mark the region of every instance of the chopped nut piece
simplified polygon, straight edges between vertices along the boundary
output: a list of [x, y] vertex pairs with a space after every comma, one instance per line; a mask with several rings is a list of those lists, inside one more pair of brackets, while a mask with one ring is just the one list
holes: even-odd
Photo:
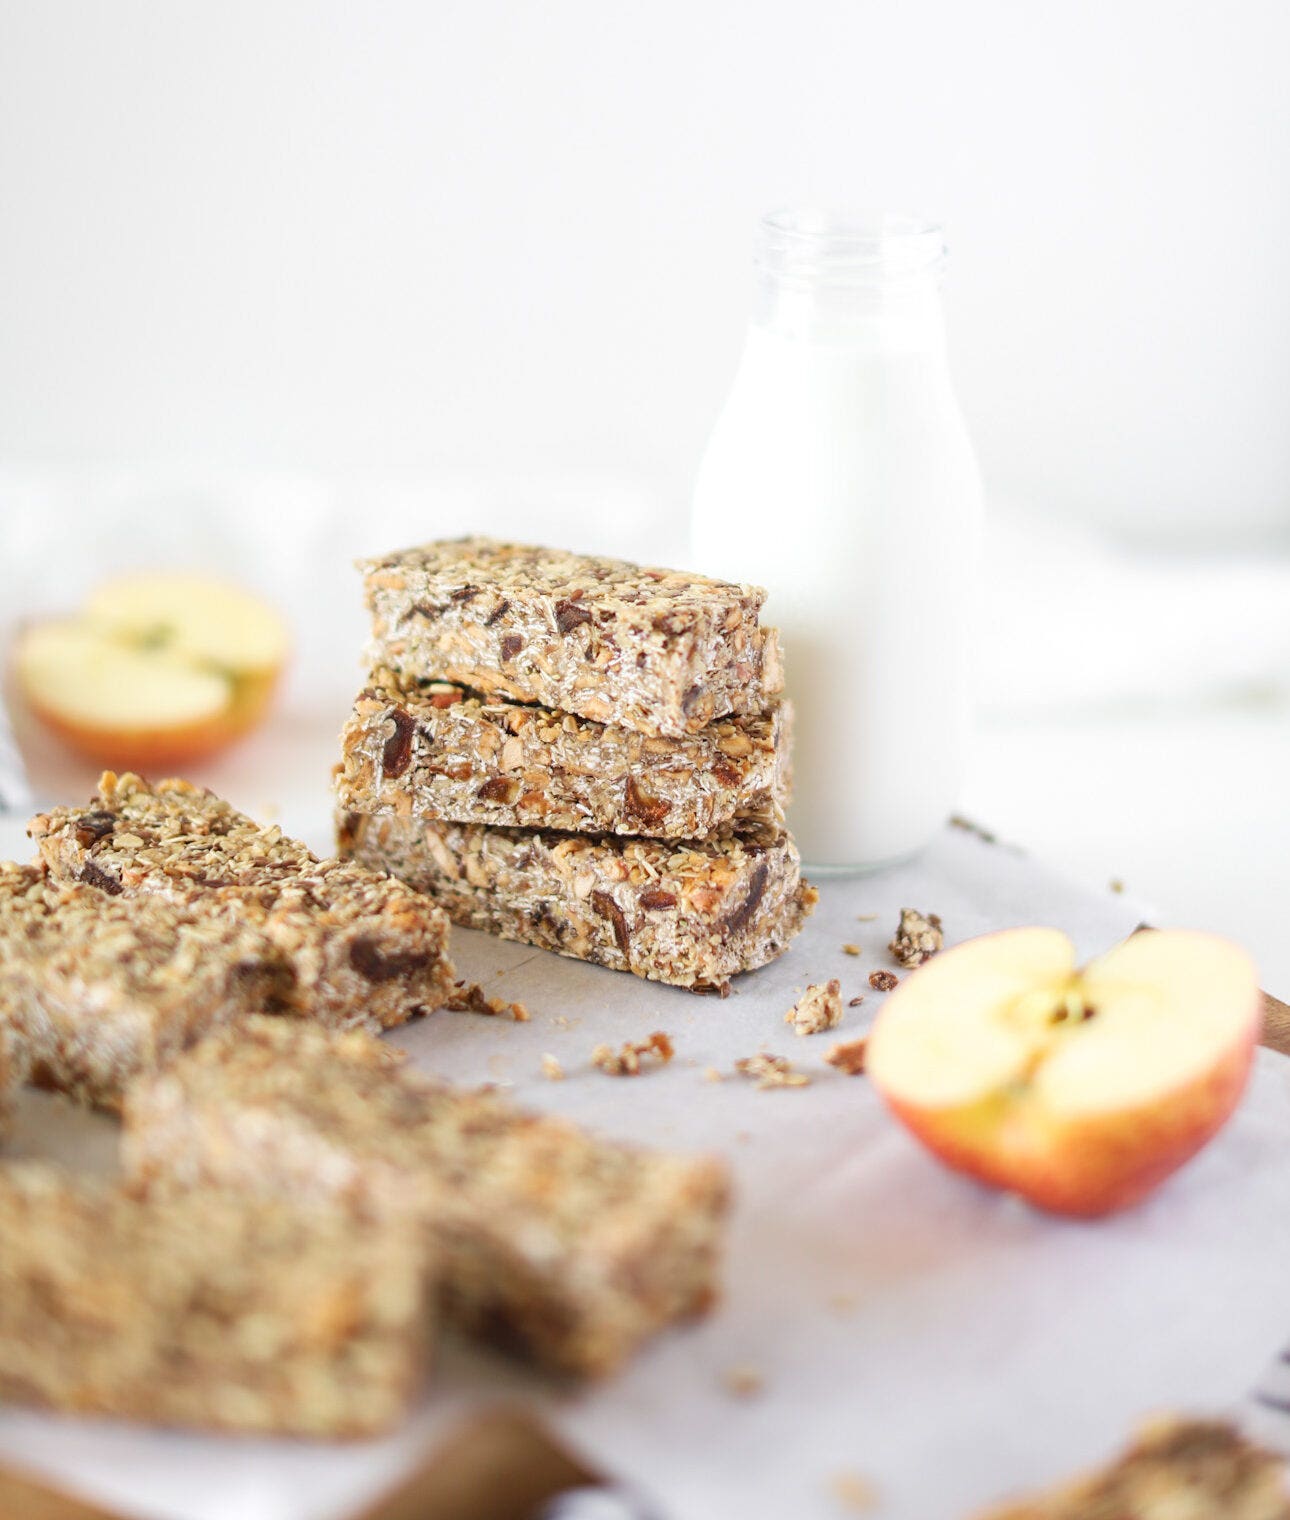
[[847, 1075], [861, 1075], [865, 1069], [865, 1056], [867, 1041], [864, 1037], [848, 1042], [841, 1042], [832, 1046], [825, 1056], [826, 1063], [838, 1069]]
[[860, 1475], [852, 1472], [843, 1472], [835, 1475], [830, 1482], [830, 1489], [837, 1502], [845, 1508], [855, 1513], [868, 1512], [875, 1508], [878, 1502], [877, 1492], [872, 1484]]
[[737, 1060], [735, 1064], [737, 1070], [756, 1082], [758, 1090], [785, 1087], [798, 1087], [809, 1085], [810, 1078], [804, 1074], [794, 1071], [789, 1061], [784, 1057], [763, 1053], [759, 1053], [751, 1057]]
[[844, 943], [841, 948], [844, 954], [855, 957], [860, 956], [862, 952], [861, 947], [853, 943]]
[[542, 1075], [549, 1080], [557, 1081], [563, 1079], [565, 1075], [562, 1065], [554, 1055], [544, 1053], [541, 1063]]
[[841, 1022], [842, 1012], [839, 980], [833, 979], [826, 984], [815, 984], [808, 987], [803, 995], [784, 1017], [784, 1022], [792, 1025], [799, 1036], [821, 1032], [835, 1027]]
[[736, 1397], [747, 1398], [756, 1396], [764, 1390], [765, 1382], [763, 1375], [758, 1369], [749, 1365], [738, 1365], [728, 1369], [723, 1376], [723, 1381], [727, 1391]]
[[863, 995], [858, 995], [851, 998], [848, 1002], [848, 1007], [854, 1008], [863, 1004], [864, 1000]]
[[673, 1057], [674, 1049], [668, 1036], [661, 1031], [655, 1031], [646, 1041], [637, 1043], [625, 1043], [617, 1053], [609, 1045], [603, 1044], [594, 1047], [591, 1058], [592, 1064], [610, 1076], [637, 1076], [642, 1069], [642, 1063], [651, 1060], [660, 1065], [668, 1064]]
[[887, 949], [902, 966], [913, 968], [921, 964], [943, 947], [943, 936], [940, 918], [936, 914], [924, 915], [914, 909], [902, 908], [898, 928]]
[[871, 922], [876, 921], [880, 916], [876, 913], [856, 914], [857, 921], [862, 922]]
[[884, 992], [892, 990], [898, 985], [898, 978], [890, 971], [880, 969], [870, 973], [868, 980], [870, 985], [874, 990]]
[[528, 1022], [531, 1016], [524, 1004], [496, 998], [488, 998], [477, 983], [457, 982], [443, 1006], [447, 1011], [476, 1013], [488, 1016], [506, 1015], [516, 1022]]

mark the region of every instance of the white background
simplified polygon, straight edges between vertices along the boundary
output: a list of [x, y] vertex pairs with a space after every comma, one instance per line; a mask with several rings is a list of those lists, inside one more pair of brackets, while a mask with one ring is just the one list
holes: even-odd
[[954, 365], [997, 521], [1029, 526], [989, 561], [987, 702], [964, 806], [1094, 884], [1121, 875], [1168, 919], [1225, 929], [1252, 944], [1272, 985], [1290, 990], [1283, 903], [1290, 894], [1290, 580], [1275, 558], [1290, 542], [1290, 8], [1278, 0], [913, 3], [508, 3], [0, 0], [0, 620], [71, 603], [102, 570], [181, 560], [235, 573], [275, 595], [292, 612], [300, 651], [288, 711], [334, 726], [355, 683], [362, 628], [349, 556], [476, 523], [665, 559], [679, 552], [692, 469], [732, 374], [748, 305], [751, 231], [762, 210], [796, 200], [903, 207], [944, 217], [952, 246], [946, 291]]

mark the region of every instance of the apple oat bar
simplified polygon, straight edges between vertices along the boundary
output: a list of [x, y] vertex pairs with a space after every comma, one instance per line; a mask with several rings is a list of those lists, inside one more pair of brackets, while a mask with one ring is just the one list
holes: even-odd
[[136, 1074], [157, 1069], [215, 1025], [264, 1008], [290, 995], [293, 979], [290, 966], [265, 934], [236, 918], [198, 915], [164, 900], [111, 898], [89, 886], [52, 883], [43, 867], [0, 863], [0, 1025], [22, 1057], [28, 1079], [93, 1105], [117, 1107], [125, 1084]]
[[125, 1106], [123, 1161], [131, 1186], [149, 1195], [210, 1185], [244, 1188], [303, 1201], [341, 1199], [366, 1221], [411, 1215], [428, 1229], [450, 1318], [471, 1331], [512, 1344], [548, 1368], [586, 1376], [607, 1373], [662, 1326], [705, 1310], [713, 1302], [728, 1184], [724, 1167], [716, 1160], [655, 1153], [590, 1136], [566, 1120], [519, 1111], [495, 1093], [457, 1090], [400, 1064], [400, 1054], [359, 1031], [342, 1034], [307, 1025], [293, 1036], [280, 1020], [261, 1018], [202, 1042], [166, 1072], [132, 1087]]
[[0, 1168], [0, 1400], [161, 1424], [316, 1437], [355, 1437], [387, 1429], [406, 1412], [421, 1382], [428, 1336], [427, 1249], [424, 1233], [394, 1219], [379, 1230], [357, 1232], [343, 1210], [207, 1192], [143, 1202], [72, 1177], [51, 1166], [27, 1162]]
[[788, 785], [789, 727], [787, 705], [775, 701], [764, 713], [718, 720], [699, 732], [678, 739], [662, 738], [500, 698], [487, 698], [450, 682], [400, 682], [391, 672], [377, 670], [358, 699], [342, 734], [342, 759], [335, 784], [340, 807], [381, 815], [435, 818], [495, 825], [687, 838], [704, 837], [722, 826], [781, 820]]
[[154, 894], [216, 917], [253, 920], [285, 955], [296, 982], [287, 1008], [335, 1026], [391, 1027], [442, 1004], [452, 987], [452, 968], [445, 954], [447, 921], [428, 898], [378, 873], [334, 860], [322, 861], [275, 826], [263, 828], [209, 791], [180, 780], [163, 780], [154, 786], [133, 774], [103, 773], [97, 794], [86, 808], [63, 807], [37, 816], [28, 827], [52, 873], [61, 880], [83, 882], [111, 895]]
[[654, 735], [676, 737], [696, 732], [729, 713], [750, 715], [762, 711], [784, 684], [776, 632], [757, 623], [765, 594], [760, 588], [551, 549], [472, 537], [424, 545], [360, 563], [373, 624], [372, 664], [390, 668], [402, 679], [425, 678], [458, 682], [489, 696], [500, 695]]
[[704, 991], [725, 988], [730, 976], [769, 963], [785, 950], [816, 902], [816, 891], [801, 880], [799, 855], [788, 833], [765, 825], [744, 833], [722, 832], [707, 840], [682, 842], [632, 837], [502, 829], [413, 818], [378, 817], [352, 812], [340, 816], [340, 853], [371, 867], [387, 869], [441, 904], [454, 922], [651, 979]]

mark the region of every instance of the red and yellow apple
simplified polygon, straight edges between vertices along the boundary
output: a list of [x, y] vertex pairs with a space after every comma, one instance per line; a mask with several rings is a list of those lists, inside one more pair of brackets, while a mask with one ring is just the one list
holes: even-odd
[[115, 768], [152, 768], [185, 762], [218, 750], [250, 730], [264, 716], [289, 648], [285, 626], [276, 612], [257, 598], [233, 586], [196, 576], [156, 573], [116, 579], [99, 588], [80, 615], [35, 624], [20, 634], [15, 652], [15, 674], [19, 690], [36, 715], [78, 750]]
[[1253, 964], [1241, 948], [1210, 933], [1176, 930], [1141, 932], [1080, 969], [1070, 940], [1057, 929], [1036, 927], [991, 933], [941, 953], [906, 979], [881, 1008], [866, 1049], [867, 1073], [894, 1114], [943, 1162], [983, 1182], [1016, 1192], [1044, 1210], [1083, 1218], [1106, 1214], [1138, 1202], [1207, 1143], [1230, 1117], [1246, 1084], [1262, 1023], [1262, 1000]]

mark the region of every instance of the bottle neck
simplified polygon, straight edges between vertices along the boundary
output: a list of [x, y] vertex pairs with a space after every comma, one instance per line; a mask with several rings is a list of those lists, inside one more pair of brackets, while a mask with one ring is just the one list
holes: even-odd
[[945, 243], [939, 226], [880, 212], [841, 218], [827, 213], [789, 211], [768, 215], [760, 225], [755, 260], [757, 279], [752, 322], [783, 337], [864, 347], [937, 348], [944, 345], [944, 331], [939, 290]]

